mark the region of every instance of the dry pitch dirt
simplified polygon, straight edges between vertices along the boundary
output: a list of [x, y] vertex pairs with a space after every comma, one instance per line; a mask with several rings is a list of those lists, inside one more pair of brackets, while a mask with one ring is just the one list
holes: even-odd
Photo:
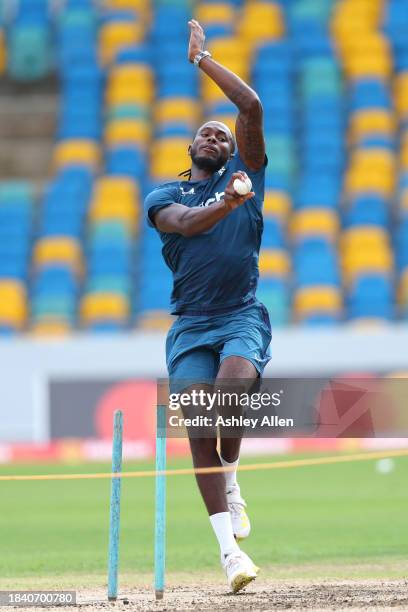
[[[146, 586], [134, 588], [122, 586], [118, 601], [112, 604], [106, 600], [106, 589], [77, 588], [77, 607], [49, 607], [41, 609], [57, 612], [72, 612], [76, 609], [85, 612], [109, 611], [114, 612], [150, 612], [191, 611], [236, 612], [278, 610], [344, 610], [351, 611], [374, 610], [378, 612], [385, 610], [408, 610], [408, 580], [332, 580], [324, 581], [302, 580], [279, 580], [268, 583], [259, 578], [257, 583], [248, 586], [245, 591], [237, 595], [228, 594], [223, 583], [214, 581], [177, 586], [169, 586], [163, 601], [155, 601], [151, 588]], [[11, 607], [0, 607], [4, 612], [11, 611]], [[19, 608], [19, 610], [33, 610], [33, 608]]]

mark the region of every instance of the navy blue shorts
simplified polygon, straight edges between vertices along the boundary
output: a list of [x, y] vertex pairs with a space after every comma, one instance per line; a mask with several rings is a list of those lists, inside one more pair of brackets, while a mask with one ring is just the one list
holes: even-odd
[[252, 363], [261, 376], [263, 371], [270, 358], [271, 327], [268, 312], [264, 305], [256, 301], [251, 304], [237, 309], [226, 314], [212, 315], [180, 315], [169, 331], [166, 343], [166, 357], [168, 372], [174, 390], [174, 382], [184, 380], [211, 384], [216, 378], [221, 362], [226, 358], [232, 356], [243, 357]]

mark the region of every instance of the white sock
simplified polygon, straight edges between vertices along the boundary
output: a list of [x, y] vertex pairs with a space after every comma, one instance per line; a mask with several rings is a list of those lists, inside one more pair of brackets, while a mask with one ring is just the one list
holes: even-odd
[[230, 513], [228, 512], [215, 513], [209, 517], [215, 534], [219, 543], [222, 557], [224, 558], [233, 552], [240, 550], [234, 537]]
[[221, 457], [220, 455], [220, 459], [223, 467], [235, 468], [235, 469], [224, 473], [225, 478], [226, 482], [226, 491], [228, 491], [234, 487], [238, 487], [237, 478], [237, 470], [239, 461], [239, 457], [235, 462], [228, 462]]

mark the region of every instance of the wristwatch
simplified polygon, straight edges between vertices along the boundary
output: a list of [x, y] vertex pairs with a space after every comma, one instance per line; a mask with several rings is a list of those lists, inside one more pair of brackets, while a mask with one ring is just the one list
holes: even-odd
[[199, 66], [199, 65], [201, 61], [204, 57], [212, 57], [211, 53], [208, 51], [200, 51], [200, 52], [196, 54], [193, 61], [194, 65]]

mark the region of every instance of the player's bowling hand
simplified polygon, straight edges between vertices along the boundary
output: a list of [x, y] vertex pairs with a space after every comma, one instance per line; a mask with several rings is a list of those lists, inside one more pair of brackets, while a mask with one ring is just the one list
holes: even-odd
[[236, 179], [241, 179], [239, 180], [245, 181], [248, 177], [246, 173], [242, 171], [238, 171], [233, 174], [225, 189], [224, 196], [224, 201], [227, 207], [232, 210], [245, 203], [250, 198], [254, 197], [255, 193], [252, 191], [244, 195], [239, 195], [235, 190], [233, 184]]
[[205, 35], [203, 29], [197, 20], [192, 19], [188, 23], [190, 30], [190, 36], [188, 54], [188, 59], [192, 64], [196, 55], [200, 52], [204, 50]]

